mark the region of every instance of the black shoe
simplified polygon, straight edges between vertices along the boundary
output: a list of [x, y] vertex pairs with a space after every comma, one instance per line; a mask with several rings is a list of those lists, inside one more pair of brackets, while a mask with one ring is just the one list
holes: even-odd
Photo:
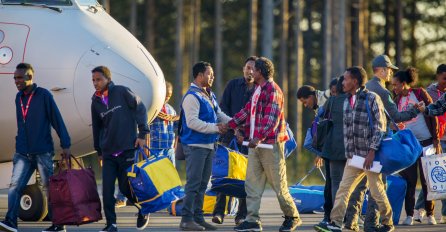
[[108, 225], [99, 232], [117, 232], [118, 230], [116, 224], [110, 224]]
[[327, 224], [325, 223], [320, 223], [314, 226], [314, 229], [319, 232], [342, 232], [342, 228], [336, 225], [332, 222]]
[[202, 222], [195, 222], [199, 225], [205, 228], [206, 231], [210, 231], [217, 230], [217, 227], [210, 224], [205, 221], [200, 221]]
[[146, 214], [146, 215], [141, 214], [141, 212], [138, 213], [136, 228], [138, 229], [136, 230], [144, 230], [147, 226], [149, 222], [150, 216], [150, 214]]
[[217, 214], [213, 216], [212, 221], [213, 222], [217, 224], [222, 224], [224, 220], [224, 217], [221, 215]]
[[279, 230], [281, 232], [293, 231], [299, 226], [303, 223], [302, 222], [299, 217], [292, 217], [284, 216], [285, 219], [282, 225]]
[[11, 232], [15, 232], [19, 231], [17, 229], [17, 225], [15, 225], [9, 221], [8, 220], [4, 220], [0, 222], [0, 230], [3, 231]]
[[237, 226], [240, 225], [244, 220], [245, 222], [246, 215], [238, 214], [237, 214], [234, 220], [234, 221]]
[[392, 225], [382, 225], [375, 231], [380, 232], [391, 232], [395, 230], [394, 226]]
[[260, 222], [251, 222], [245, 221], [239, 225], [235, 227], [234, 228], [235, 231], [253, 231], [258, 232], [262, 231], [262, 227]]
[[184, 231], [203, 231], [206, 229], [202, 226], [197, 224], [197, 223], [193, 221], [189, 221], [187, 222], [181, 222], [180, 225], [180, 229]]
[[43, 232], [66, 232], [65, 226], [64, 225], [60, 226], [61, 225], [53, 225], [55, 224], [52, 225], [48, 228], [42, 231]]

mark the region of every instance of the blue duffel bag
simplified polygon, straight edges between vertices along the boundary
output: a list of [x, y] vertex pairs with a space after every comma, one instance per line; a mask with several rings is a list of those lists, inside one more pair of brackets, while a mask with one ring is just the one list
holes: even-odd
[[[411, 131], [407, 129], [399, 130], [395, 133], [394, 133], [389, 129], [386, 137], [382, 140], [379, 148], [375, 154], [375, 161], [379, 161], [381, 163], [382, 167], [381, 173], [388, 174], [388, 175], [396, 173], [414, 164], [422, 152], [422, 147], [419, 142]], [[371, 128], [373, 128], [373, 121], [368, 102], [368, 95], [365, 102], [368, 115], [369, 123]], [[397, 130], [398, 127], [393, 120], [386, 110], [384, 110], [386, 115], [391, 121], [391, 122]]]
[[[406, 192], [407, 187], [407, 183], [405, 179], [399, 176], [393, 175], [388, 175], [386, 181], [387, 179], [387, 188], [386, 193], [392, 209], [393, 214], [392, 217], [394, 224], [394, 225], [398, 225], [402, 210]], [[366, 214], [368, 198], [367, 199], [368, 195], [366, 195], [363, 205], [362, 212], [362, 214]]]
[[[289, 187], [289, 191], [297, 208], [300, 213], [313, 213], [316, 211], [324, 211], [323, 206], [325, 202], [324, 195], [324, 186], [305, 186], [301, 184], [315, 169], [317, 167], [313, 167], [298, 183], [294, 185]], [[320, 168], [318, 168], [321, 173], [324, 180], [326, 179], [323, 173]]]

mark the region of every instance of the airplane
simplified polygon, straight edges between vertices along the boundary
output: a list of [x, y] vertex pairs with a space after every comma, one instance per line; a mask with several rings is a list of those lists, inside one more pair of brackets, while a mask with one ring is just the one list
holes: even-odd
[[[80, 157], [94, 153], [92, 136], [90, 107], [91, 97], [95, 91], [91, 81], [91, 71], [95, 66], [104, 65], [111, 69], [113, 83], [127, 86], [141, 98], [147, 109], [149, 122], [154, 119], [162, 107], [165, 97], [165, 82], [163, 73], [156, 61], [140, 42], [129, 32], [109, 15], [96, 0], [0, 0], [0, 129], [0, 189], [9, 187], [12, 170], [12, 158], [15, 151], [15, 138], [17, 131], [15, 108], [15, 98], [17, 91], [13, 78], [16, 65], [23, 62], [32, 64], [35, 71], [34, 80], [38, 85], [50, 90], [60, 110], [71, 137], [71, 150], [74, 155]], [[21, 198], [19, 218], [25, 221], [38, 221], [45, 217], [47, 209], [46, 198], [36, 183], [37, 174], [33, 175]], [[53, 130], [53, 137], [55, 145], [55, 154], [60, 154], [59, 139]]]

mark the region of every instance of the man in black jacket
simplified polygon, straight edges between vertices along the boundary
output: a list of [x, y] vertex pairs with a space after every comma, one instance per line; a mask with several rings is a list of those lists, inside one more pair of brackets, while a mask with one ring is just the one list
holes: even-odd
[[[136, 147], [143, 147], [146, 143], [146, 134], [148, 133], [147, 116], [147, 112], [145, 107], [138, 96], [137, 96], [127, 87], [116, 85], [111, 81], [111, 74], [109, 69], [104, 66], [98, 66], [92, 70], [92, 80], [96, 91], [93, 96], [91, 105], [92, 123], [95, 150], [97, 151], [99, 158], [103, 163], [102, 175], [103, 177], [103, 196], [104, 208], [107, 224], [103, 231], [117, 231], [116, 220], [114, 191], [116, 178], [118, 181], [120, 190], [130, 201], [135, 202], [131, 195], [127, 177], [127, 169], [134, 163], [134, 152]], [[137, 229], [142, 230], [147, 226], [149, 219], [149, 215], [143, 215], [139, 210], [137, 221]]]

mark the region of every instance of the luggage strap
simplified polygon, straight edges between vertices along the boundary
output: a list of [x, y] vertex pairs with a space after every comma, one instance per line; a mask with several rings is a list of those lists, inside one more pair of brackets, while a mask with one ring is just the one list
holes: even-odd
[[[308, 173], [297, 182], [297, 185], [300, 185], [312, 172], [316, 169], [316, 166], [313, 166]], [[321, 175], [324, 180], [325, 182], [326, 180], [326, 179], [324, 174], [320, 167], [317, 168], [318, 169]]]

